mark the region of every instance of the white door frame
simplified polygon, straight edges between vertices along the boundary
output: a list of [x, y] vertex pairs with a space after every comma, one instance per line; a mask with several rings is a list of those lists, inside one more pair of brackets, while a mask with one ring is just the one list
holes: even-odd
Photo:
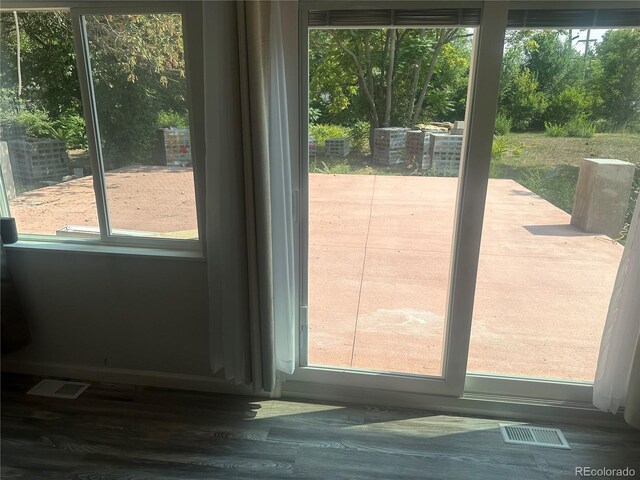
[[[508, 1], [493, 1], [484, 3], [481, 23], [474, 36], [467, 101], [466, 122], [466, 133], [463, 141], [452, 248], [450, 278], [441, 377], [326, 367], [307, 366], [307, 343], [308, 233], [308, 164], [308, 120], [303, 117], [300, 122], [302, 139], [300, 153], [301, 163], [299, 182], [300, 194], [300, 301], [300, 347], [297, 370], [290, 380], [301, 382], [461, 397], [464, 387], [478, 262], [494, 125], [497, 105], [503, 46], [507, 21]], [[300, 115], [306, 116], [308, 109], [308, 11], [314, 9], [328, 9], [325, 3], [301, 2], [299, 22], [299, 62], [301, 70]], [[385, 8], [384, 4], [377, 4], [376, 8]]]

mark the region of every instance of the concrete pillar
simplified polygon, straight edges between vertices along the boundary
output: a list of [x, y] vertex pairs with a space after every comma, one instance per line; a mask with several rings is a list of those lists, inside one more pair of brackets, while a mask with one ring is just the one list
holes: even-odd
[[571, 224], [584, 232], [605, 234], [612, 238], [618, 238], [623, 227], [635, 170], [635, 166], [631, 163], [613, 159], [584, 158], [581, 164], [571, 220]]

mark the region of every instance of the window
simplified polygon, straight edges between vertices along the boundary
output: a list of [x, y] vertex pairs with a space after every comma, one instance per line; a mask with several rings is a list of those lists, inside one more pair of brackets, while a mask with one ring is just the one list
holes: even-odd
[[3, 214], [15, 216], [20, 238], [94, 239], [108, 243], [187, 247], [199, 245], [192, 149], [184, 47], [182, 14], [174, 12], [148, 12], [86, 13], [72, 9], [68, 11], [1, 12], [1, 34], [2, 45], [0, 156], [2, 160]]

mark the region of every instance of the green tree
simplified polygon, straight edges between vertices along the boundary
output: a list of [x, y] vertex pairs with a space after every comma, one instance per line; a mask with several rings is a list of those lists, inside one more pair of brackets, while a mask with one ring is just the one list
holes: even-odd
[[557, 124], [564, 124], [575, 118], [586, 118], [591, 116], [594, 110], [594, 106], [598, 101], [598, 97], [590, 94], [585, 87], [580, 86], [576, 87], [572, 86], [568, 86], [557, 94], [549, 96], [549, 106], [545, 113], [545, 121]]
[[579, 86], [583, 83], [585, 65], [582, 55], [573, 48], [571, 42], [567, 40], [568, 32], [564, 30], [545, 30], [529, 32], [524, 43], [524, 67], [529, 69], [536, 76], [538, 83], [538, 89], [543, 92], [549, 97], [558, 95], [568, 86]]
[[158, 114], [162, 111], [172, 111], [187, 117], [186, 88], [181, 16], [173, 14], [152, 14], [148, 15], [105, 15], [91, 16], [86, 18], [87, 32], [92, 60], [92, 70], [103, 152], [108, 169], [133, 163], [150, 163], [156, 132]]
[[[134, 163], [146, 163], [150, 161], [159, 111], [175, 112], [179, 116], [187, 118], [186, 88], [181, 16], [176, 14], [146, 14], [142, 15], [86, 15], [86, 22], [103, 151], [108, 168]], [[83, 114], [70, 17], [66, 12], [34, 12], [18, 12], [23, 85], [22, 94], [18, 99], [16, 49], [16, 32], [13, 13], [0, 14], [0, 40], [2, 47], [0, 58], [0, 79], [3, 118], [16, 117], [21, 110], [38, 111], [43, 110], [60, 136], [74, 138], [77, 144], [78, 122]]]
[[538, 90], [538, 82], [536, 77], [527, 67], [505, 86], [504, 95], [500, 107], [502, 112], [506, 114], [512, 121], [514, 129], [523, 131], [529, 128], [536, 118], [540, 118], [542, 114], [546, 109], [548, 104], [544, 93]]
[[410, 127], [427, 118], [433, 118], [454, 111], [464, 111], [464, 100], [466, 96], [466, 78], [469, 66], [468, 60], [470, 49], [469, 35], [465, 29], [387, 29], [312, 30], [310, 34], [310, 105], [325, 112], [320, 121], [327, 121], [328, 117], [353, 122], [366, 117], [370, 125], [370, 145], [375, 128], [394, 125]]
[[596, 57], [598, 64], [598, 77], [593, 88], [597, 88], [602, 99], [602, 104], [598, 111], [600, 115], [611, 122], [613, 127], [621, 127], [627, 124], [640, 121], [640, 30], [634, 29], [619, 29], [606, 32], [601, 41], [596, 47]]
[[[19, 25], [21, 36], [21, 64], [23, 87], [19, 100], [18, 95], [16, 52], [17, 48], [15, 24], [12, 13], [0, 13], [0, 41], [2, 45], [0, 57], [0, 84], [5, 91], [4, 96], [8, 103], [13, 105], [14, 114], [22, 107], [20, 103], [45, 110], [54, 121], [67, 112], [82, 114], [79, 83], [77, 74], [73, 40], [69, 15], [64, 12], [18, 12]], [[9, 106], [5, 104], [2, 114], [7, 115]]]

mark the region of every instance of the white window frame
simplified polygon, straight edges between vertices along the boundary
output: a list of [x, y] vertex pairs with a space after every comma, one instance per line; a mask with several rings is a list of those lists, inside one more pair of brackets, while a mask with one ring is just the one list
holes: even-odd
[[[61, 1], [53, 2], [24, 0], [3, 2], [0, 12], [16, 11], [64, 11], [70, 15], [80, 89], [89, 148], [89, 158], [91, 166], [99, 229], [99, 238], [62, 237], [36, 234], [19, 234], [19, 241], [16, 247], [36, 248], [40, 245], [50, 248], [57, 246], [65, 250], [79, 249], [83, 251], [95, 247], [96, 251], [105, 251], [105, 247], [121, 247], [122, 253], [135, 251], [143, 253], [157, 249], [190, 255], [202, 256], [205, 250], [204, 179], [204, 142], [201, 129], [196, 126], [204, 124], [204, 112], [193, 99], [203, 95], [203, 88], [191, 71], [202, 48], [198, 41], [202, 28], [197, 2], [168, 1], [164, 2], [120, 1], [102, 2], [98, 5], [90, 1]], [[99, 130], [96, 105], [91, 74], [89, 48], [84, 19], [84, 15], [121, 14], [155, 14], [170, 13], [180, 14], [182, 19], [183, 42], [187, 88], [187, 98], [191, 143], [198, 239], [177, 239], [114, 235], [110, 225], [103, 159], [99, 142]], [[8, 204], [3, 206], [3, 214], [10, 214]], [[2, 197], [6, 197], [3, 186], [0, 185]]]

